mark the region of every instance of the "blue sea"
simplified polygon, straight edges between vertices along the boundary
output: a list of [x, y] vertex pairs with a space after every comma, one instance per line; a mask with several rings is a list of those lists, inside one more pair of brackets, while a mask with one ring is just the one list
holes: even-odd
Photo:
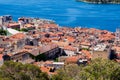
[[12, 15], [14, 19], [15, 20], [19, 19], [17, 18], [22, 16], [33, 17], [37, 17], [50, 19], [54, 20], [58, 24], [61, 26], [65, 26], [72, 27], [80, 26], [90, 28], [96, 28], [104, 30], [115, 31], [116, 28], [119, 27], [120, 27], [120, 5], [116, 4], [91, 4], [80, 2], [76, 2], [76, 0], [0, 0], [0, 16], [5, 15]]

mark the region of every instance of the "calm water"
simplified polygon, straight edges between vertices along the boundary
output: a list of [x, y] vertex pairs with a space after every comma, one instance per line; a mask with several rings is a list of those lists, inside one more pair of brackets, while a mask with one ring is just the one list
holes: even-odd
[[79, 2], [75, 2], [75, 0], [4, 0], [0, 0], [0, 15], [8, 15], [6, 14], [12, 15], [15, 20], [17, 20], [17, 18], [21, 16], [36, 17], [51, 19], [57, 21], [55, 22], [62, 26], [69, 26], [73, 27], [77, 26], [92, 27], [96, 28], [109, 30], [111, 31], [115, 31], [116, 27], [119, 27], [120, 25], [120, 5], [109, 5], [111, 4], [104, 5], [100, 5], [90, 4]]

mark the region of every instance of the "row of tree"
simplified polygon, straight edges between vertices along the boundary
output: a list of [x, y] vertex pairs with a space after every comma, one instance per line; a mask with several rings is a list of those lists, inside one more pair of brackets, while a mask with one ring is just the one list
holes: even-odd
[[40, 68], [31, 64], [23, 64], [18, 62], [14, 62], [10, 61], [6, 62], [1, 66], [0, 71], [0, 80], [120, 80], [120, 64], [117, 63], [113, 61], [102, 59], [96, 59], [92, 61], [91, 62], [89, 65], [85, 66], [82, 65], [80, 66], [73, 64], [64, 66], [62, 69], [58, 70], [58, 74], [56, 75], [51, 76], [51, 77], [49, 76], [45, 73], [41, 72]]

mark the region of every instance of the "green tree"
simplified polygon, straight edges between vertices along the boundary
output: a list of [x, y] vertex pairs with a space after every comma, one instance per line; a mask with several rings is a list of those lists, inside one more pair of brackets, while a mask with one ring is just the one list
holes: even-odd
[[2, 29], [0, 29], [0, 35], [7, 35], [7, 31]]
[[75, 65], [71, 64], [73, 65], [68, 65], [58, 71], [58, 75], [54, 76], [52, 80], [120, 80], [120, 65], [114, 61], [112, 61], [104, 59], [98, 58], [99, 59], [92, 60], [90, 64], [86, 66], [79, 66]]
[[28, 32], [29, 30], [25, 28], [23, 28], [19, 31]]
[[115, 69], [111, 75], [111, 79], [113, 80], [117, 80], [115, 79], [120, 80], [120, 68], [117, 68], [116, 71]]
[[2, 78], [2, 80], [49, 80], [48, 75], [45, 73], [41, 72], [40, 68], [31, 64], [24, 64], [17, 62], [7, 61], [9, 62], [5, 62], [0, 69], [0, 78]]

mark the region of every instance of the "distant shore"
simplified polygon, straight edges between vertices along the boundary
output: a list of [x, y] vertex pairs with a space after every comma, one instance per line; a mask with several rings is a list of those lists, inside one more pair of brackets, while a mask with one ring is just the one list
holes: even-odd
[[78, 2], [83, 2], [87, 3], [100, 4], [120, 4], [120, 0], [119, 2], [113, 1], [109, 1], [103, 0], [105, 1], [93, 0], [75, 0]]

